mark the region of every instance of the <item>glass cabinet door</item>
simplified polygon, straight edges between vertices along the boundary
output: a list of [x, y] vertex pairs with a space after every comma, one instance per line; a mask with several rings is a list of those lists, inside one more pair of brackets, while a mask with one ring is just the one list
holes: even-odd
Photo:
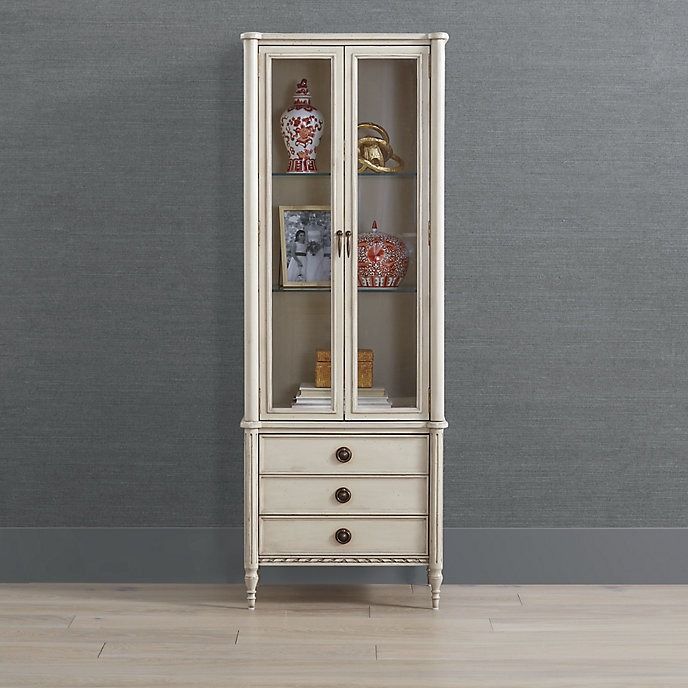
[[400, 415], [422, 419], [428, 417], [428, 385], [429, 361], [428, 343], [429, 307], [428, 281], [429, 149], [429, 53], [426, 47], [400, 47], [391, 48], [348, 47], [345, 62], [351, 90], [346, 100], [347, 172], [347, 249], [351, 256], [347, 263], [347, 311], [350, 315], [347, 360], [346, 417], [383, 418]]
[[261, 319], [263, 350], [261, 364], [261, 413], [263, 417], [343, 417], [343, 276], [342, 219], [343, 175], [341, 171], [343, 70], [341, 48], [268, 47], [260, 49], [263, 79], [260, 85], [259, 107], [261, 114], [259, 181], [262, 201], [260, 211], [261, 291]]

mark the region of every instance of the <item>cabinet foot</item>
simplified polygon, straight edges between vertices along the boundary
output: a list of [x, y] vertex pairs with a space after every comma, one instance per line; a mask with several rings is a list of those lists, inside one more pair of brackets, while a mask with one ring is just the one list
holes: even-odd
[[432, 605], [433, 610], [439, 610], [440, 592], [441, 585], [443, 578], [442, 569], [434, 569], [428, 568], [428, 583], [431, 589]]
[[259, 576], [258, 575], [258, 567], [245, 568], [245, 581], [247, 596], [248, 609], [254, 609], [256, 602], [256, 590], [258, 583]]

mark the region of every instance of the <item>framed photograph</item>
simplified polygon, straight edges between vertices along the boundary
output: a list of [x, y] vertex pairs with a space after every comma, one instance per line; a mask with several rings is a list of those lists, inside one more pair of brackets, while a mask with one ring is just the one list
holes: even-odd
[[329, 206], [279, 206], [281, 237], [281, 285], [286, 288], [295, 287], [329, 287], [331, 283], [331, 210]]

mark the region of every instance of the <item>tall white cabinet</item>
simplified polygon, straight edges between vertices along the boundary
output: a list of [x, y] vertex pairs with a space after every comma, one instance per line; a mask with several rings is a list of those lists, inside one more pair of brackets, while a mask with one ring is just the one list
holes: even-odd
[[[444, 57], [447, 34], [282, 34], [244, 33], [244, 206], [245, 344], [245, 578], [249, 608], [254, 608], [260, 566], [426, 566], [432, 607], [438, 609], [442, 574], [442, 483], [444, 412], [444, 247]], [[290, 153], [281, 126], [283, 119], [291, 127]]]

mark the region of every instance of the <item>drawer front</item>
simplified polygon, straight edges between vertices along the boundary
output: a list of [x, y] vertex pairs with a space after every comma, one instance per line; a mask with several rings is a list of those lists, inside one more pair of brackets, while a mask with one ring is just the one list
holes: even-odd
[[[357, 518], [332, 516], [320, 518], [300, 517], [260, 517], [260, 555], [294, 555], [298, 554], [317, 555], [321, 554], [349, 556], [359, 554], [396, 555], [427, 555], [427, 520], [422, 517]], [[337, 532], [341, 540], [346, 540], [347, 531], [351, 538], [343, 544], [337, 540]]]
[[269, 476], [260, 478], [260, 494], [259, 501], [261, 514], [362, 514], [427, 515], [428, 487], [425, 476], [402, 477], [381, 476], [377, 477], [343, 476], [330, 477], [310, 476]]
[[260, 473], [345, 474], [415, 474], [426, 475], [428, 471], [428, 437], [424, 435], [412, 436], [379, 435], [375, 436], [327, 435], [317, 436], [279, 435], [261, 435], [260, 440], [259, 455]]

